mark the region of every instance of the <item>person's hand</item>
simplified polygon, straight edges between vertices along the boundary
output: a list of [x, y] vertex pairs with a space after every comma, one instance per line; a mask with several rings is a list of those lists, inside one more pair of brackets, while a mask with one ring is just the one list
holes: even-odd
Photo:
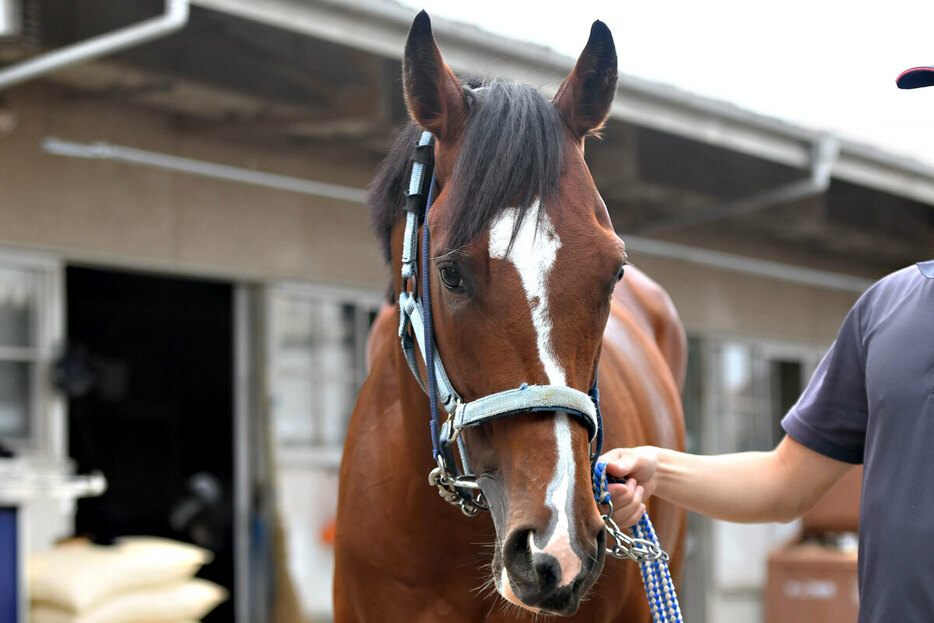
[[619, 478], [627, 478], [624, 484], [615, 483], [609, 484], [608, 489], [611, 496], [614, 509], [613, 519], [623, 527], [629, 527], [638, 523], [646, 509], [645, 503], [655, 491], [657, 484], [656, 472], [658, 467], [658, 451], [650, 445], [636, 448], [622, 448], [614, 449], [602, 455], [598, 461], [607, 463], [606, 474]]

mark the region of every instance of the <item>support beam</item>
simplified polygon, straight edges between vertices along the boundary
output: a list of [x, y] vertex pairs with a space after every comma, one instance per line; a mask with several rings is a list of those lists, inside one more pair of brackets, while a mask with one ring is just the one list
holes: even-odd
[[0, 0], [0, 38], [14, 36], [20, 33], [22, 26], [22, 20], [20, 0]]

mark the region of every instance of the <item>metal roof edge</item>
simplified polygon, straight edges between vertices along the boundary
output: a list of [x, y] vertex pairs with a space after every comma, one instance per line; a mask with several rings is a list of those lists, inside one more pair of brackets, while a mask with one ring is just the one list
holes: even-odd
[[[731, 103], [687, 92], [678, 88], [621, 73], [617, 96], [611, 111], [611, 117], [793, 167], [809, 167], [812, 143], [828, 133], [739, 108]], [[196, 5], [365, 50], [390, 58], [401, 58], [405, 38], [416, 11], [390, 0], [263, 0], [192, 0]], [[481, 69], [540, 86], [545, 93], [553, 93], [564, 77], [573, 67], [576, 60], [545, 46], [492, 34], [472, 25], [433, 16], [432, 25], [449, 65], [458, 70], [476, 72]], [[840, 154], [831, 174], [836, 178], [934, 206], [934, 166], [840, 137]]]

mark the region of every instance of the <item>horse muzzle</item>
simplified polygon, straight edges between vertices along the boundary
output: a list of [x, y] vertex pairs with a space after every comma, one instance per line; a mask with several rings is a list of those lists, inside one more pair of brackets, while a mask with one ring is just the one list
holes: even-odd
[[541, 540], [534, 530], [526, 529], [512, 530], [503, 543], [501, 557], [501, 566], [495, 579], [498, 591], [507, 601], [538, 613], [568, 616], [576, 613], [583, 597], [599, 577], [604, 564], [606, 534], [601, 525], [581, 543], [566, 537], [553, 538], [540, 547], [537, 543]]

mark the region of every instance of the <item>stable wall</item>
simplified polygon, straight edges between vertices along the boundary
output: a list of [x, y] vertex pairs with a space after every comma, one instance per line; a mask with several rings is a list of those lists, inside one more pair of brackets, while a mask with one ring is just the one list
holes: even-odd
[[638, 255], [637, 249], [630, 253], [630, 260], [664, 286], [673, 300], [688, 333], [698, 335], [730, 335], [813, 346], [826, 347], [832, 343], [846, 314], [860, 295], [856, 292], [827, 289], [722, 270], [678, 260]]
[[14, 132], [0, 138], [0, 244], [50, 250], [70, 260], [249, 279], [301, 279], [382, 289], [388, 277], [362, 205], [109, 161], [69, 158], [44, 154], [39, 144], [47, 135], [82, 143], [100, 141], [262, 171], [364, 188], [375, 164], [335, 148], [324, 154], [283, 145], [258, 148], [230, 139], [212, 138], [212, 129], [177, 127], [169, 115], [122, 107], [114, 101], [75, 97], [50, 86], [32, 84], [10, 92], [9, 102], [20, 118]]

